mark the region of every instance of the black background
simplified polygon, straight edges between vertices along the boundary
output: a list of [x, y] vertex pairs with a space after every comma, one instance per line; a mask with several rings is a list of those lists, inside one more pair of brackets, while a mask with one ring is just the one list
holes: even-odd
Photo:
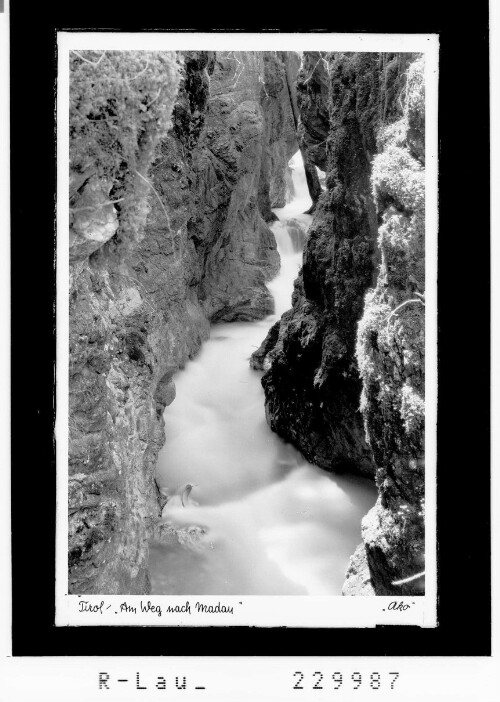
[[[11, 12], [12, 325], [13, 652], [15, 656], [92, 655], [323, 655], [490, 655], [490, 595], [489, 294], [489, 135], [488, 2], [477, 0], [461, 14], [458, 5], [437, 2], [350, 4], [348, 11], [337, 4], [289, 5], [273, 14], [269, 3], [262, 12], [256, 3], [243, 7], [244, 16], [216, 18], [221, 6], [205, 6], [206, 17], [189, 3], [157, 4], [153, 10], [143, 3], [128, 11], [122, 2], [76, 3], [70, 9], [13, 1]], [[440, 34], [439, 143], [439, 339], [438, 478], [438, 628], [390, 627], [327, 630], [235, 628], [176, 628], [174, 637], [167, 636], [164, 627], [55, 627], [55, 521], [56, 499], [55, 446], [53, 436], [55, 397], [55, 152], [56, 29], [210, 31], [215, 27], [244, 31], [308, 31]]]

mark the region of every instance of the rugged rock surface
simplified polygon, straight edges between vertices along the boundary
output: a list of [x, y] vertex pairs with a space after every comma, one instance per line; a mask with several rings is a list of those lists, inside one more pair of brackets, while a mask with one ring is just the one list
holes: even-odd
[[299, 146], [302, 156], [309, 193], [312, 201], [312, 205], [307, 214], [310, 214], [315, 210], [317, 202], [322, 191], [317, 171], [302, 137], [303, 127], [301, 123], [302, 117], [299, 107], [298, 82], [297, 78], [304, 74], [304, 62], [307, 56], [307, 52], [303, 52], [300, 62], [297, 55], [292, 52], [279, 52], [285, 68], [287, 84], [296, 132], [299, 138]]
[[[144, 480], [159, 440], [155, 402], [153, 398], [155, 349], [148, 336], [152, 326], [159, 333], [158, 321], [126, 256], [144, 239], [147, 213], [146, 178], [156, 145], [167, 133], [179, 78], [175, 55], [132, 52], [125, 58], [120, 52], [92, 53], [72, 56], [70, 95], [70, 225], [76, 234], [70, 236], [69, 423], [69, 592], [136, 593], [148, 591], [146, 534], [152, 527], [156, 509], [152, 482]], [[111, 225], [103, 235], [102, 209], [108, 210]]]
[[[298, 56], [277, 52], [191, 52], [181, 55], [152, 52], [86, 52], [72, 55], [70, 163], [69, 567], [70, 593], [147, 593], [148, 539], [157, 532], [161, 500], [153, 477], [157, 454], [165, 441], [162, 412], [175, 398], [174, 372], [196, 353], [208, 335], [210, 322], [259, 319], [272, 310], [266, 283], [277, 271], [279, 260], [270, 228], [271, 207], [284, 204], [291, 188], [287, 161], [297, 146], [296, 129], [316, 212], [306, 245], [303, 269], [295, 284], [292, 307], [272, 328], [251, 362], [265, 371], [266, 414], [271, 427], [302, 450], [306, 458], [331, 471], [349, 470], [376, 477], [380, 498], [363, 522], [362, 541], [350, 563], [344, 594], [421, 593], [422, 578], [395, 587], [394, 581], [409, 578], [423, 570], [423, 467], [424, 313], [423, 198], [424, 127], [422, 65], [413, 56], [402, 54], [305, 54], [297, 88]], [[327, 170], [326, 191], [322, 193], [316, 166]]]
[[[417, 592], [420, 582], [395, 587], [392, 582], [418, 573], [423, 567], [423, 316], [424, 305], [423, 197], [423, 99], [420, 61], [407, 66], [417, 57], [407, 54], [355, 54], [306, 56], [299, 81], [303, 94], [300, 100], [303, 142], [314, 151], [309, 160], [323, 163], [317, 135], [324, 136], [324, 115], [329, 114], [327, 145], [327, 191], [320, 196], [305, 248], [303, 268], [296, 282], [291, 311], [286, 312], [252, 358], [253, 366], [267, 369], [262, 379], [266, 397], [266, 415], [271, 428], [298, 447], [310, 461], [330, 471], [350, 470], [368, 475], [376, 473], [380, 500], [363, 522], [363, 543], [351, 561], [344, 594], [380, 594]], [[312, 81], [323, 65], [317, 87]], [[323, 86], [328, 76], [328, 92]]]
[[308, 155], [310, 162], [325, 172], [328, 166], [326, 145], [330, 126], [330, 122], [328, 110], [329, 82], [327, 71], [327, 62], [322, 53], [318, 52], [304, 52], [301, 67], [297, 81], [297, 101], [300, 118], [298, 133], [301, 145]]
[[[423, 58], [410, 64], [403, 103], [404, 113], [401, 119], [379, 131], [379, 152], [373, 163], [372, 181], [380, 221], [378, 242], [382, 261], [375, 288], [366, 295], [364, 313], [358, 328], [357, 359], [363, 383], [361, 404], [367, 436], [377, 465], [376, 481], [379, 492], [377, 503], [362, 521], [363, 545], [351, 563], [343, 594], [360, 594], [356, 580], [367, 565], [375, 594], [424, 594], [424, 577], [413, 578], [425, 571], [424, 541], [425, 494], [424, 489], [425, 295], [425, 272], [424, 71]], [[393, 584], [408, 579], [407, 583]]]
[[272, 300], [264, 283], [274, 275], [279, 265], [274, 239], [265, 222], [264, 200], [272, 204], [285, 195], [286, 159], [294, 146], [293, 125], [283, 64], [274, 56], [259, 52], [191, 52], [181, 55], [152, 52], [85, 52], [72, 58], [70, 161], [71, 247], [69, 410], [69, 591], [75, 593], [147, 593], [148, 538], [154, 533], [159, 513], [159, 495], [153, 478], [157, 454], [165, 439], [162, 412], [176, 398], [172, 374], [194, 355], [208, 334], [211, 320], [259, 319], [271, 311]]
[[266, 221], [277, 219], [270, 209], [284, 207], [292, 192], [291, 173], [287, 163], [299, 148], [293, 113], [293, 105], [287, 83], [287, 65], [293, 81], [296, 77], [300, 62], [299, 55], [289, 52], [279, 55], [275, 52], [264, 52], [263, 105], [266, 115], [266, 141], [261, 168], [261, 186], [259, 190], [259, 206], [262, 214]]
[[[282, 318], [277, 344], [269, 355], [271, 363], [262, 380], [266, 397], [266, 412], [271, 428], [298, 447], [309, 460], [328, 470], [351, 470], [365, 474], [374, 474], [372, 455], [365, 441], [363, 423], [359, 408], [361, 384], [355, 361], [356, 325], [361, 316], [364, 295], [373, 279], [377, 225], [375, 207], [371, 194], [370, 159], [376, 148], [374, 128], [376, 121], [380, 88], [378, 57], [374, 54], [333, 55], [326, 59], [330, 76], [328, 103], [321, 110], [330, 114], [328, 138], [329, 156], [327, 190], [319, 199], [304, 252], [304, 265], [297, 281], [292, 301], [293, 307]], [[369, 111], [374, 112], [373, 123], [364, 124]], [[302, 99], [299, 103], [310, 111], [310, 103]], [[316, 57], [316, 73], [323, 61]]]

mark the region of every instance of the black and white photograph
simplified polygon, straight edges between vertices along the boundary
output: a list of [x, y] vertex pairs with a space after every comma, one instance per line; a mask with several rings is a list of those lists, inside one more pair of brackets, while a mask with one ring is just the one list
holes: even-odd
[[[435, 319], [434, 279], [426, 300], [426, 234], [434, 259], [436, 230], [426, 233], [426, 76], [426, 54], [418, 51], [233, 50], [153, 50], [68, 48], [69, 65], [68, 138], [69, 171], [68, 252], [68, 594], [185, 596], [423, 596], [426, 591], [426, 316]], [[436, 167], [435, 144], [427, 152]], [[429, 52], [433, 77], [438, 68]]]
[[301, 702], [334, 696], [340, 700], [415, 699], [494, 702], [500, 687], [491, 596], [498, 592], [498, 480], [491, 468], [498, 453], [498, 319], [498, 204], [495, 200], [495, 114], [499, 116], [498, 65], [491, 70], [487, 3], [480, 1], [464, 15], [437, 2], [431, 5], [276, 9], [281, 21], [253, 6], [241, 26], [217, 7], [136, 7], [131, 15], [114, 5], [23, 8], [6, 0], [0, 7], [0, 167], [0, 230], [12, 233], [0, 241], [0, 285], [10, 285], [10, 295], [0, 295], [0, 321], [6, 321], [0, 355], [1, 464], [10, 465], [1, 488], [0, 697], [7, 702], [182, 699], [186, 701]]

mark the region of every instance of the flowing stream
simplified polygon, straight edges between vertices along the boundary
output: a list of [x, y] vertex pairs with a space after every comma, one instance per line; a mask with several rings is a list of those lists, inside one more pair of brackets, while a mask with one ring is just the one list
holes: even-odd
[[312, 218], [302, 213], [311, 206], [300, 152], [292, 160], [295, 195], [291, 202], [275, 212], [280, 220], [272, 225], [281, 259], [281, 271], [268, 286], [275, 300], [275, 313], [258, 322], [217, 324], [212, 326], [210, 338], [198, 354], [175, 378], [177, 397], [164, 413], [167, 441], [158, 458], [158, 482], [174, 495], [179, 486], [189, 482], [195, 485], [190, 495], [171, 497], [162, 515], [177, 528], [202, 527], [202, 537], [191, 544], [154, 542], [151, 547], [150, 570], [153, 594], [192, 595], [340, 595], [349, 559], [361, 539], [360, 526], [362, 517], [376, 501], [376, 489], [370, 481], [356, 477], [331, 475], [306, 461], [300, 453], [270, 430], [265, 420], [263, 391], [260, 381], [262, 374], [249, 368], [249, 356], [262, 342], [269, 328], [291, 305], [291, 293], [302, 259], [300, 228], [306, 229]]

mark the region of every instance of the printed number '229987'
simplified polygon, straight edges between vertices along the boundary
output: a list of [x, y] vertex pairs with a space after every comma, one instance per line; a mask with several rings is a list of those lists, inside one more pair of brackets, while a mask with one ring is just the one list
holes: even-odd
[[378, 672], [364, 673], [357, 671], [350, 673], [335, 672], [332, 674], [324, 674], [320, 671], [315, 671], [307, 680], [305, 674], [299, 670], [293, 673], [295, 679], [294, 690], [300, 690], [311, 689], [315, 690], [332, 689], [337, 690], [344, 686], [345, 688], [357, 690], [362, 686], [375, 690], [379, 689], [394, 690], [395, 683], [399, 676], [399, 672], [391, 672], [384, 674]]

